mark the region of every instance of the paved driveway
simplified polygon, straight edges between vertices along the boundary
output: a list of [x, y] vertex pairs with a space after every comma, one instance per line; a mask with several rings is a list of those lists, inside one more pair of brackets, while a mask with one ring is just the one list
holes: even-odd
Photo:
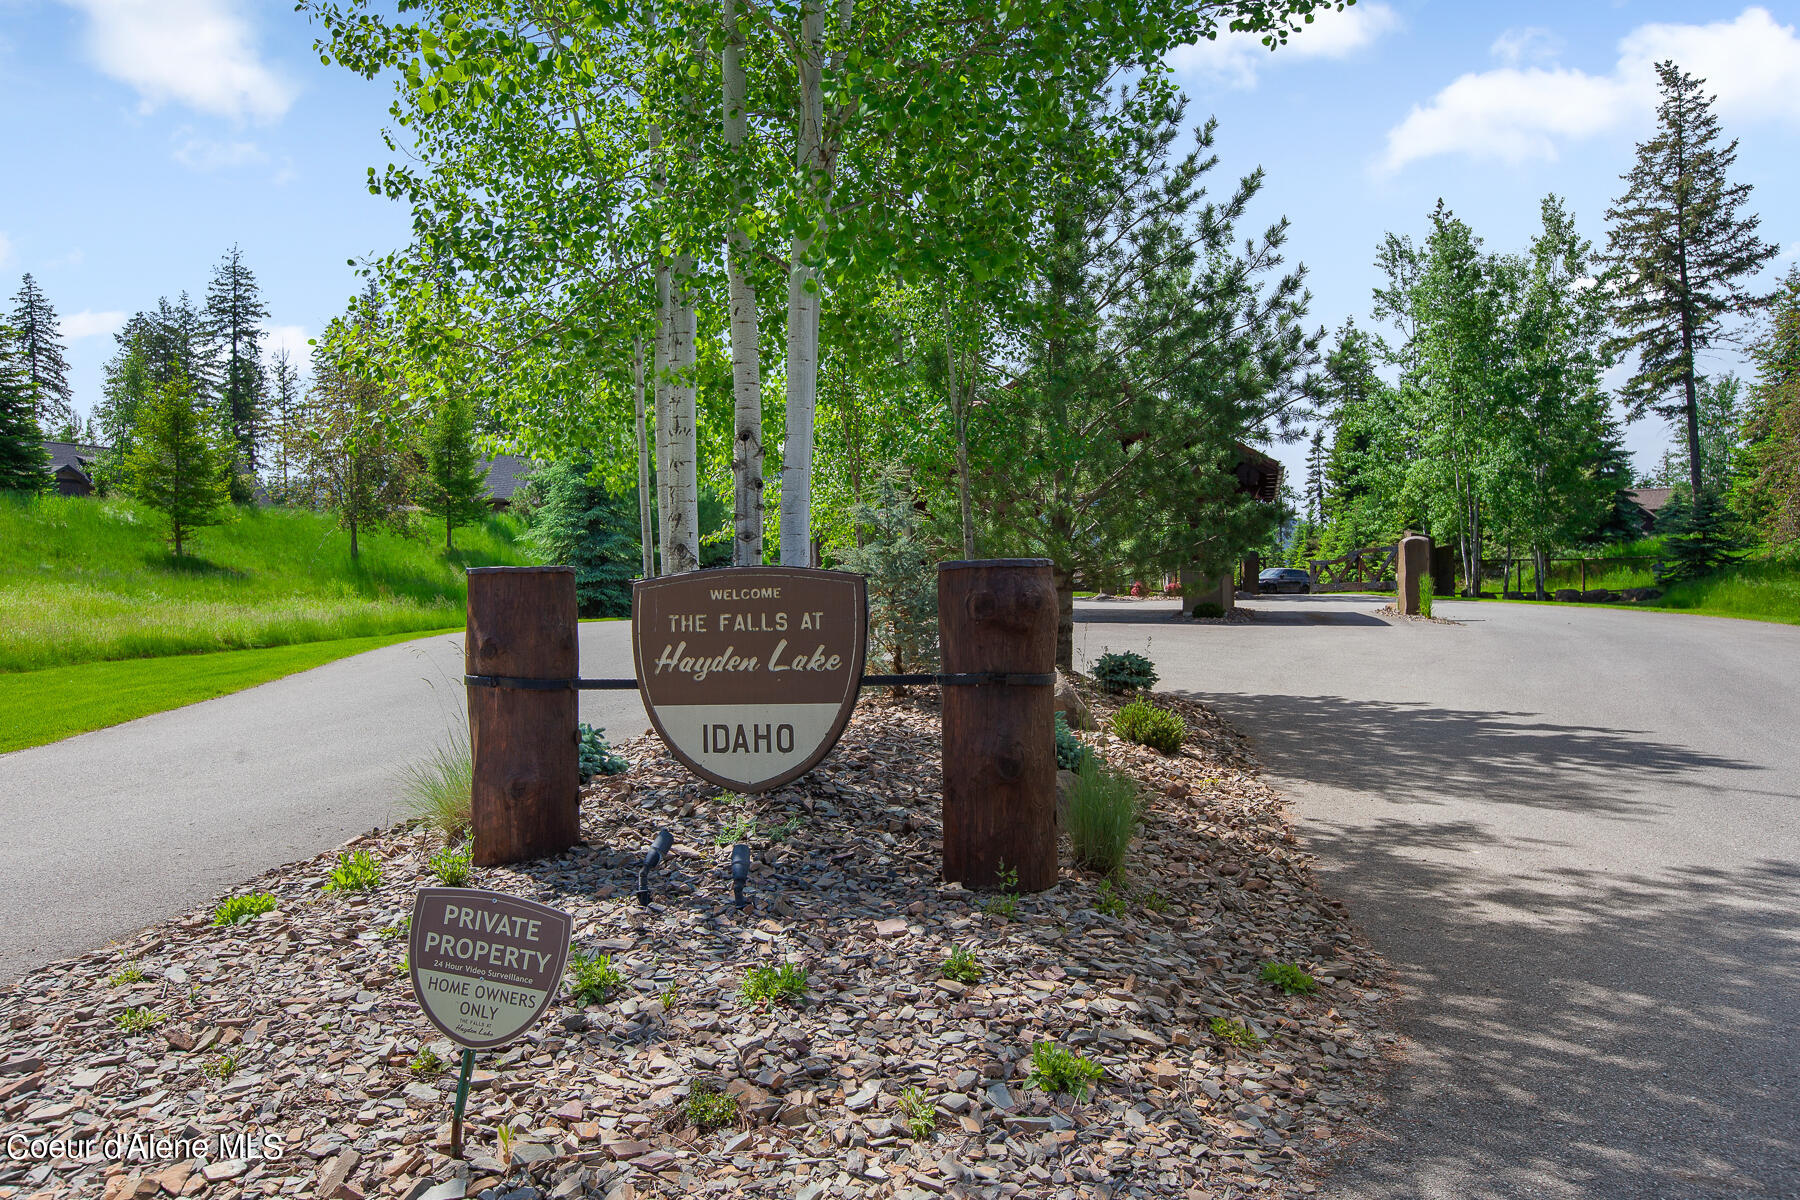
[[1254, 738], [1336, 893], [1400, 972], [1412, 994], [1401, 1022], [1413, 1045], [1373, 1144], [1323, 1191], [1333, 1197], [1566, 1197], [1647, 1198], [1800, 1196], [1800, 628], [1671, 614], [1440, 601], [1437, 614], [1464, 624], [1386, 623], [1372, 614], [1383, 600], [1346, 597], [1267, 597], [1253, 603], [1257, 619], [1247, 626], [1166, 624], [1167, 603], [1088, 603], [1078, 607], [1077, 652], [1147, 648], [1165, 681], [1217, 707]]
[[[466, 733], [461, 638], [440, 636], [390, 646], [247, 690], [44, 746], [0, 756], [0, 869], [0, 984], [39, 964], [95, 947], [192, 907], [274, 866], [313, 854], [396, 818], [397, 766], [425, 756], [460, 726]], [[582, 670], [593, 675], [631, 675], [628, 622], [595, 622], [581, 624]], [[636, 692], [585, 692], [580, 699], [582, 719], [603, 727], [614, 741], [643, 732], [649, 726]]]

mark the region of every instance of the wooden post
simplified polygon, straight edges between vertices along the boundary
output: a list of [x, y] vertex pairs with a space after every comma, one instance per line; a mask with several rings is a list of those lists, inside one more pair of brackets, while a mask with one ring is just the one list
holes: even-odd
[[[946, 685], [942, 691], [943, 821], [943, 877], [973, 889], [999, 886], [999, 870], [1016, 871], [1019, 891], [1039, 891], [1054, 885], [1058, 876], [1055, 817], [1054, 688], [1046, 685], [991, 684]], [[1054, 671], [1057, 630], [1057, 594], [1049, 559], [949, 561], [939, 564], [938, 593], [942, 670], [947, 673], [994, 672], [1049, 675]]]
[[1396, 605], [1401, 613], [1407, 615], [1419, 615], [1421, 586], [1428, 586], [1431, 545], [1430, 538], [1415, 535], [1403, 538], [1399, 544], [1396, 559]]
[[1261, 569], [1259, 552], [1253, 550], [1246, 553], [1243, 559], [1241, 568], [1242, 572], [1241, 589], [1255, 595], [1259, 591], [1258, 584]]
[[[473, 771], [472, 794], [473, 863], [484, 867], [557, 855], [579, 839], [579, 786], [576, 744], [577, 692], [571, 687], [547, 690], [469, 685], [468, 704]], [[569, 566], [476, 568], [469, 570], [465, 662], [468, 675], [572, 681], [578, 673], [577, 608], [574, 572]]]

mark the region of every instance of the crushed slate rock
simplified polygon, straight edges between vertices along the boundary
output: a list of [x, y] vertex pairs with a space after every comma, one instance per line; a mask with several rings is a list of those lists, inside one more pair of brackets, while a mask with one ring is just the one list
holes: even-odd
[[[869, 693], [833, 754], [807, 777], [761, 798], [726, 797], [686, 773], [648, 736], [620, 746], [632, 768], [584, 789], [583, 844], [550, 861], [475, 871], [474, 885], [551, 903], [573, 914], [577, 950], [608, 954], [626, 982], [606, 1003], [578, 1005], [564, 992], [542, 1022], [512, 1046], [476, 1057], [463, 1162], [446, 1157], [457, 1051], [425, 1022], [409, 992], [401, 930], [439, 840], [419, 827], [374, 832], [346, 843], [380, 861], [383, 882], [367, 894], [322, 891], [336, 851], [269, 872], [238, 890], [274, 893], [278, 908], [230, 929], [212, 928], [210, 905], [108, 948], [40, 968], [0, 995], [0, 1125], [27, 1138], [120, 1139], [143, 1152], [0, 1162], [0, 1197], [404, 1197], [410, 1200], [684, 1197], [1232, 1197], [1312, 1193], [1318, 1164], [1365, 1136], [1379, 1077], [1395, 1048], [1388, 970], [1317, 883], [1276, 793], [1264, 783], [1242, 737], [1198, 703], [1158, 694], [1188, 725], [1187, 743], [1171, 757], [1097, 733], [1080, 735], [1143, 784], [1147, 816], [1118, 885], [1065, 868], [1055, 888], [1019, 898], [1011, 920], [988, 910], [991, 898], [941, 883], [937, 696], [928, 688], [902, 700]], [[1046, 1039], [1083, 1053], [1105, 1071], [1084, 1100], [1030, 1086], [1032, 1045]], [[791, 1005], [752, 1004], [738, 995], [747, 966], [785, 961], [805, 968], [807, 993]], [[737, 1099], [735, 1120], [704, 1133], [685, 1117], [685, 1100], [702, 1082]], [[731, 906], [728, 846], [747, 821], [755, 857], [746, 910]], [[653, 834], [666, 827], [676, 841], [644, 907], [635, 899], [637, 866]], [[1317, 979], [1316, 994], [1287, 996], [1258, 978], [1268, 961], [1296, 962]], [[951, 947], [971, 949], [985, 972], [975, 984], [940, 977]], [[914, 1140], [901, 1097], [928, 1099], [934, 1134]], [[1238, 1021], [1260, 1044], [1235, 1047], [1213, 1033], [1213, 1018]], [[1077, 679], [1101, 727], [1120, 701]], [[161, 1022], [128, 1034], [117, 1021], [127, 1009], [150, 1010]]]
[[1374, 615], [1387, 619], [1424, 623], [1430, 623], [1462, 627], [1464, 623], [1446, 618], [1404, 613], [1394, 605], [1386, 605], [1373, 610]]

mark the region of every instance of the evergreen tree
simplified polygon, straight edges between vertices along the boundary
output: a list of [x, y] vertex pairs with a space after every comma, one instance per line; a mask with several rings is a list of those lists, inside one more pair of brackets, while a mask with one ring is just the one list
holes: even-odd
[[300, 372], [284, 347], [272, 356], [266, 367], [267, 395], [268, 453], [275, 476], [272, 491], [279, 503], [293, 503], [299, 482], [297, 478], [290, 478], [290, 468], [296, 445], [295, 441], [303, 415], [304, 400]]
[[1614, 319], [1622, 331], [1614, 347], [1638, 355], [1638, 369], [1621, 390], [1631, 419], [1651, 411], [1684, 425], [1690, 488], [1698, 495], [1705, 487], [1705, 471], [1699, 405], [1697, 355], [1730, 335], [1724, 320], [1748, 311], [1762, 301], [1746, 291], [1746, 281], [1779, 251], [1758, 237], [1759, 217], [1739, 214], [1749, 198], [1750, 185], [1727, 180], [1736, 158], [1737, 140], [1719, 146], [1720, 127], [1700, 81], [1667, 60], [1656, 65], [1662, 94], [1656, 135], [1639, 145], [1624, 195], [1609, 212], [1609, 254], [1617, 273]]
[[938, 662], [938, 621], [935, 563], [940, 559], [938, 549], [927, 540], [923, 520], [913, 496], [893, 474], [884, 474], [877, 482], [872, 503], [855, 505], [854, 519], [864, 535], [860, 545], [847, 549], [839, 556], [843, 569], [864, 575], [867, 582], [870, 646], [886, 656], [888, 668], [896, 674], [934, 670]]
[[1656, 577], [1659, 584], [1677, 583], [1710, 575], [1738, 560], [1747, 544], [1737, 530], [1737, 518], [1730, 511], [1722, 498], [1704, 490], [1692, 501], [1685, 492], [1678, 490], [1658, 515], [1657, 530], [1664, 535], [1665, 560], [1657, 565]]
[[594, 479], [591, 460], [546, 463], [537, 469], [528, 487], [534, 509], [530, 539], [551, 563], [571, 566], [575, 570], [579, 613], [584, 617], [623, 617], [631, 614], [631, 584], [640, 567], [639, 528], [635, 490], [612, 491]]
[[1325, 506], [1324, 478], [1328, 455], [1324, 439], [1324, 425], [1314, 428], [1306, 461], [1307, 465], [1305, 512], [1308, 520], [1316, 522], [1322, 518]]
[[123, 479], [128, 492], [144, 504], [162, 513], [169, 523], [174, 556], [181, 557], [187, 536], [196, 528], [223, 522], [230, 481], [229, 447], [217, 427], [211, 412], [197, 400], [187, 379], [180, 376], [155, 386], [140, 410], [130, 449], [123, 459]]
[[261, 341], [265, 335], [259, 323], [270, 316], [252, 271], [244, 264], [240, 248], [234, 244], [216, 268], [207, 293], [203, 324], [211, 358], [218, 364], [220, 414], [232, 432], [241, 469], [253, 474], [261, 467], [264, 383], [261, 365]]
[[423, 441], [424, 470], [418, 500], [423, 510], [443, 521], [446, 533], [446, 552], [453, 550], [453, 530], [457, 525], [478, 523], [487, 514], [486, 475], [474, 453], [472, 408], [465, 394], [454, 390], [443, 399], [426, 430]]
[[34, 493], [44, 489], [48, 481], [48, 463], [35, 413], [34, 393], [21, 363], [14, 330], [0, 322], [0, 493]]
[[1611, 495], [1601, 521], [1583, 541], [1591, 543], [1621, 542], [1634, 540], [1642, 534], [1641, 510], [1628, 495], [1636, 486], [1631, 453], [1625, 446], [1622, 431], [1610, 423], [1602, 438], [1593, 469], [1594, 479]]
[[64, 429], [75, 421], [67, 364], [57, 315], [30, 273], [26, 273], [14, 298], [11, 322], [20, 360], [17, 368], [34, 394], [36, 419], [41, 430]]
[[1767, 329], [1749, 348], [1757, 370], [1744, 425], [1745, 444], [1734, 492], [1745, 518], [1755, 524], [1772, 545], [1800, 542], [1800, 264], [1789, 269], [1778, 291]]

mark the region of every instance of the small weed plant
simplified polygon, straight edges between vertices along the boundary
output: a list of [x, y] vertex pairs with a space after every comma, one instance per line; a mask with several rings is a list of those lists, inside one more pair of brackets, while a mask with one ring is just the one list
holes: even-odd
[[715, 835], [715, 846], [728, 846], [740, 842], [749, 842], [757, 836], [757, 824], [753, 816], [747, 813], [741, 813], [722, 823]]
[[951, 949], [940, 967], [942, 977], [966, 984], [978, 983], [984, 976], [984, 969], [971, 949], [959, 946]]
[[420, 1048], [408, 1062], [408, 1069], [419, 1077], [435, 1077], [444, 1073], [448, 1066], [446, 1062], [431, 1046], [427, 1045]]
[[516, 1133], [510, 1124], [503, 1123], [496, 1128], [496, 1144], [500, 1160], [504, 1163], [510, 1164]]
[[683, 1111], [690, 1124], [702, 1134], [731, 1125], [738, 1118], [738, 1101], [736, 1097], [723, 1091], [714, 1080], [697, 1080], [691, 1086]]
[[1270, 984], [1287, 994], [1311, 994], [1317, 990], [1317, 983], [1310, 974], [1296, 964], [1284, 962], [1268, 962], [1262, 968], [1260, 974], [1262, 981]]
[[134, 1034], [146, 1031], [163, 1023], [165, 1019], [164, 1015], [145, 1006], [130, 1006], [115, 1016], [115, 1024], [125, 1033]]
[[898, 1100], [898, 1106], [909, 1134], [915, 1141], [924, 1141], [933, 1138], [937, 1125], [937, 1111], [935, 1103], [931, 1101], [923, 1090], [915, 1086], [909, 1086], [902, 1091]]
[[401, 809], [408, 819], [421, 823], [436, 831], [448, 845], [462, 839], [470, 830], [472, 803], [472, 756], [466, 733], [454, 729], [448, 742], [440, 745], [424, 760], [409, 765], [400, 773]]
[[679, 1003], [681, 994], [680, 983], [676, 981], [669, 984], [658, 996], [665, 1012], [672, 1012]]
[[256, 893], [229, 897], [215, 909], [212, 924], [216, 927], [231, 927], [277, 908], [276, 898], [268, 893]]
[[1058, 711], [1055, 715], [1054, 735], [1057, 769], [1080, 772], [1087, 763], [1096, 759], [1095, 751], [1075, 735], [1068, 725], [1065, 713]]
[[1143, 907], [1148, 911], [1159, 914], [1167, 912], [1170, 906], [1168, 898], [1158, 891], [1151, 890], [1142, 894], [1140, 901]]
[[795, 816], [779, 823], [764, 831], [762, 836], [771, 843], [784, 841], [800, 828], [804, 824], [805, 818], [801, 816]]
[[790, 1002], [804, 995], [808, 982], [807, 971], [788, 963], [776, 965], [759, 965], [748, 968], [740, 988], [740, 996], [751, 1003], [781, 1003]]
[[389, 925], [380, 930], [380, 936], [385, 939], [390, 940], [408, 937], [410, 930], [410, 915], [406, 915], [399, 923]]
[[1112, 772], [1095, 761], [1083, 768], [1070, 792], [1067, 813], [1068, 829], [1076, 862], [1085, 868], [1113, 876], [1122, 869], [1129, 845], [1138, 828], [1142, 806], [1136, 783], [1125, 774]]
[[611, 963], [610, 954], [577, 952], [571, 956], [569, 969], [573, 978], [571, 994], [579, 1004], [603, 1004], [625, 983], [623, 977]]
[[578, 765], [580, 780], [584, 784], [597, 776], [622, 774], [629, 769], [629, 762], [614, 750], [604, 736], [604, 730], [583, 722], [578, 727]]
[[1262, 1044], [1261, 1040], [1247, 1024], [1239, 1019], [1220, 1017], [1213, 1017], [1210, 1023], [1210, 1030], [1214, 1036], [1231, 1045], [1246, 1049], [1254, 1049]]
[[108, 983], [115, 987], [135, 984], [143, 981], [146, 977], [145, 972], [134, 962], [129, 962], [108, 977]]
[[1159, 708], [1143, 699], [1137, 699], [1121, 707], [1112, 718], [1113, 731], [1124, 740], [1144, 745], [1163, 754], [1172, 754], [1178, 751], [1186, 731], [1185, 722], [1178, 714]]
[[446, 847], [433, 854], [429, 861], [429, 868], [441, 885], [448, 887], [467, 887], [472, 877], [472, 848], [466, 845], [459, 848]]
[[1049, 1092], [1072, 1095], [1077, 1100], [1085, 1099], [1090, 1086], [1104, 1076], [1103, 1068], [1077, 1052], [1048, 1041], [1040, 1041], [1034, 1044], [1032, 1051], [1032, 1066], [1028, 1078], [1030, 1085]]
[[1002, 860], [996, 873], [998, 886], [998, 893], [987, 900], [984, 906], [986, 913], [1011, 920], [1016, 917], [1018, 909], [1018, 873], [1016, 868], [1008, 868]]
[[324, 886], [324, 890], [334, 892], [351, 892], [372, 890], [380, 885], [382, 876], [379, 865], [368, 850], [358, 850], [354, 852], [341, 853]]
[[1101, 880], [1096, 892], [1095, 906], [1098, 911], [1115, 918], [1125, 917], [1127, 910], [1127, 903], [1125, 895], [1115, 887], [1111, 878]]
[[231, 1053], [220, 1053], [213, 1056], [208, 1062], [205, 1068], [206, 1072], [221, 1081], [227, 1081], [234, 1076], [240, 1064], [239, 1055]]
[[1132, 650], [1110, 650], [1094, 660], [1094, 682], [1116, 696], [1154, 686], [1160, 678], [1150, 660]]

